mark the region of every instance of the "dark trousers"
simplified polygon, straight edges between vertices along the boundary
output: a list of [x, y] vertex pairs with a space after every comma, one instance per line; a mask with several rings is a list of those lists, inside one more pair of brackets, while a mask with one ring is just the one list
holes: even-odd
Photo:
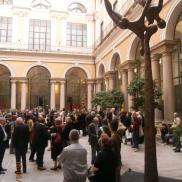
[[30, 146], [31, 148], [31, 153], [29, 159], [30, 160], [34, 160], [34, 158], [36, 151], [35, 146], [31, 144]]
[[3, 143], [0, 143], [0, 171], [2, 168], [2, 164], [5, 153], [6, 146], [5, 142], [1, 142]]
[[95, 145], [91, 145], [91, 155], [92, 159], [91, 160], [91, 164], [94, 164], [98, 153], [99, 151], [98, 147]]
[[46, 148], [38, 148], [36, 149], [37, 157], [37, 163], [38, 167], [43, 167], [43, 160], [45, 149]]
[[18, 172], [21, 171], [21, 160], [22, 158], [23, 172], [26, 172], [27, 167], [26, 166], [26, 150], [19, 150], [15, 148], [15, 154], [16, 160], [17, 170]]
[[139, 143], [139, 132], [135, 131], [133, 131], [133, 137], [132, 138], [133, 142], [133, 146], [134, 148], [138, 148], [139, 146], [138, 147]]
[[115, 170], [115, 176], [116, 174], [115, 178], [116, 182], [120, 182], [121, 174], [121, 165], [118, 165]]

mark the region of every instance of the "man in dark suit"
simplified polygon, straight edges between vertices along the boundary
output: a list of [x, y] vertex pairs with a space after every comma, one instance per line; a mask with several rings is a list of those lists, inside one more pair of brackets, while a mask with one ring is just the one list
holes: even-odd
[[99, 120], [96, 116], [93, 120], [93, 121], [90, 125], [89, 123], [88, 130], [88, 134], [89, 138], [88, 141], [91, 146], [91, 151], [92, 155], [91, 164], [94, 164], [97, 154], [99, 150], [98, 138], [99, 128], [98, 129]]
[[18, 169], [14, 172], [17, 174], [21, 174], [21, 159], [22, 157], [23, 169], [23, 173], [26, 173], [26, 154], [28, 146], [29, 138], [29, 129], [27, 125], [23, 124], [23, 119], [20, 117], [16, 119], [16, 125], [14, 129], [14, 132], [12, 138], [12, 143], [15, 149], [16, 163], [16, 169]]
[[35, 148], [37, 156], [37, 161], [38, 169], [40, 170], [44, 170], [47, 169], [43, 167], [43, 159], [46, 146], [47, 148], [48, 143], [49, 135], [47, 127], [45, 125], [45, 119], [42, 117], [40, 117], [39, 120], [39, 122], [34, 129], [34, 136], [33, 141]]
[[4, 126], [6, 122], [5, 118], [1, 117], [0, 118], [0, 174], [5, 174], [6, 169], [3, 169], [2, 164], [5, 152], [7, 141], [8, 137], [6, 132]]

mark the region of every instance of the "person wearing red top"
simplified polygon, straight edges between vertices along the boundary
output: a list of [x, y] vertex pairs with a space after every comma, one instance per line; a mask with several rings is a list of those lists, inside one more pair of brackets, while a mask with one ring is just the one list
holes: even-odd
[[133, 144], [132, 148], [133, 147], [135, 152], [137, 152], [139, 147], [139, 128], [140, 122], [137, 116], [137, 114], [138, 113], [134, 112], [132, 114], [132, 127], [133, 135], [132, 136]]

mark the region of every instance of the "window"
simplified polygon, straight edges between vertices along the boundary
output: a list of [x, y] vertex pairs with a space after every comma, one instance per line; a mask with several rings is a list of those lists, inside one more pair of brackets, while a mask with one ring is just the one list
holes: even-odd
[[50, 50], [51, 46], [51, 25], [50, 21], [44, 20], [30, 20], [30, 24], [29, 37], [29, 49], [44, 50]]
[[11, 42], [12, 38], [12, 18], [8, 17], [0, 17], [0, 42]]
[[67, 29], [67, 44], [68, 46], [79, 47], [87, 47], [87, 25], [85, 24], [69, 23], [68, 22]]
[[104, 26], [103, 22], [103, 20], [100, 25], [100, 35], [101, 41], [102, 41], [104, 37], [104, 33], [103, 24]]
[[72, 3], [70, 6], [69, 4], [68, 11], [75, 13], [85, 13], [88, 11], [86, 9], [82, 4], [78, 3]]
[[46, 9], [50, 8], [50, 3], [46, 0], [34, 0], [32, 3], [32, 7], [35, 8], [42, 9]]
[[11, 1], [9, 0], [0, 0], [0, 5], [6, 5], [11, 4]]

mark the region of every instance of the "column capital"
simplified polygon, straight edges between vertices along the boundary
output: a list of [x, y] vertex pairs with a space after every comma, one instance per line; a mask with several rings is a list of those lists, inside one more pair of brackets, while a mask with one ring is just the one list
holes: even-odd
[[152, 54], [151, 56], [151, 60], [152, 62], [155, 61], [159, 62], [161, 56], [159, 55], [161, 54]]
[[121, 65], [120, 63], [119, 70], [120, 70], [123, 71], [121, 70], [128, 69], [130, 67], [134, 67], [136, 63], [136, 61], [134, 60], [128, 60], [124, 61]]
[[175, 45], [176, 46], [178, 42], [179, 41], [173, 40], [164, 40], [155, 45], [151, 48], [151, 54], [162, 54], [172, 52]]
[[24, 82], [28, 82], [28, 79], [25, 77], [11, 77], [11, 82], [22, 82], [20, 83]]
[[98, 83], [98, 84], [103, 82], [103, 79], [105, 78], [96, 78], [96, 83]]
[[10, 82], [13, 83], [17, 83], [17, 80], [13, 79], [11, 79]]
[[55, 84], [57, 82], [54, 80], [50, 80], [50, 81], [51, 84]]
[[116, 71], [109, 71], [105, 73], [105, 78], [114, 78], [116, 74]]
[[88, 79], [87, 82], [87, 84], [92, 84], [96, 82], [96, 80], [94, 79]]

